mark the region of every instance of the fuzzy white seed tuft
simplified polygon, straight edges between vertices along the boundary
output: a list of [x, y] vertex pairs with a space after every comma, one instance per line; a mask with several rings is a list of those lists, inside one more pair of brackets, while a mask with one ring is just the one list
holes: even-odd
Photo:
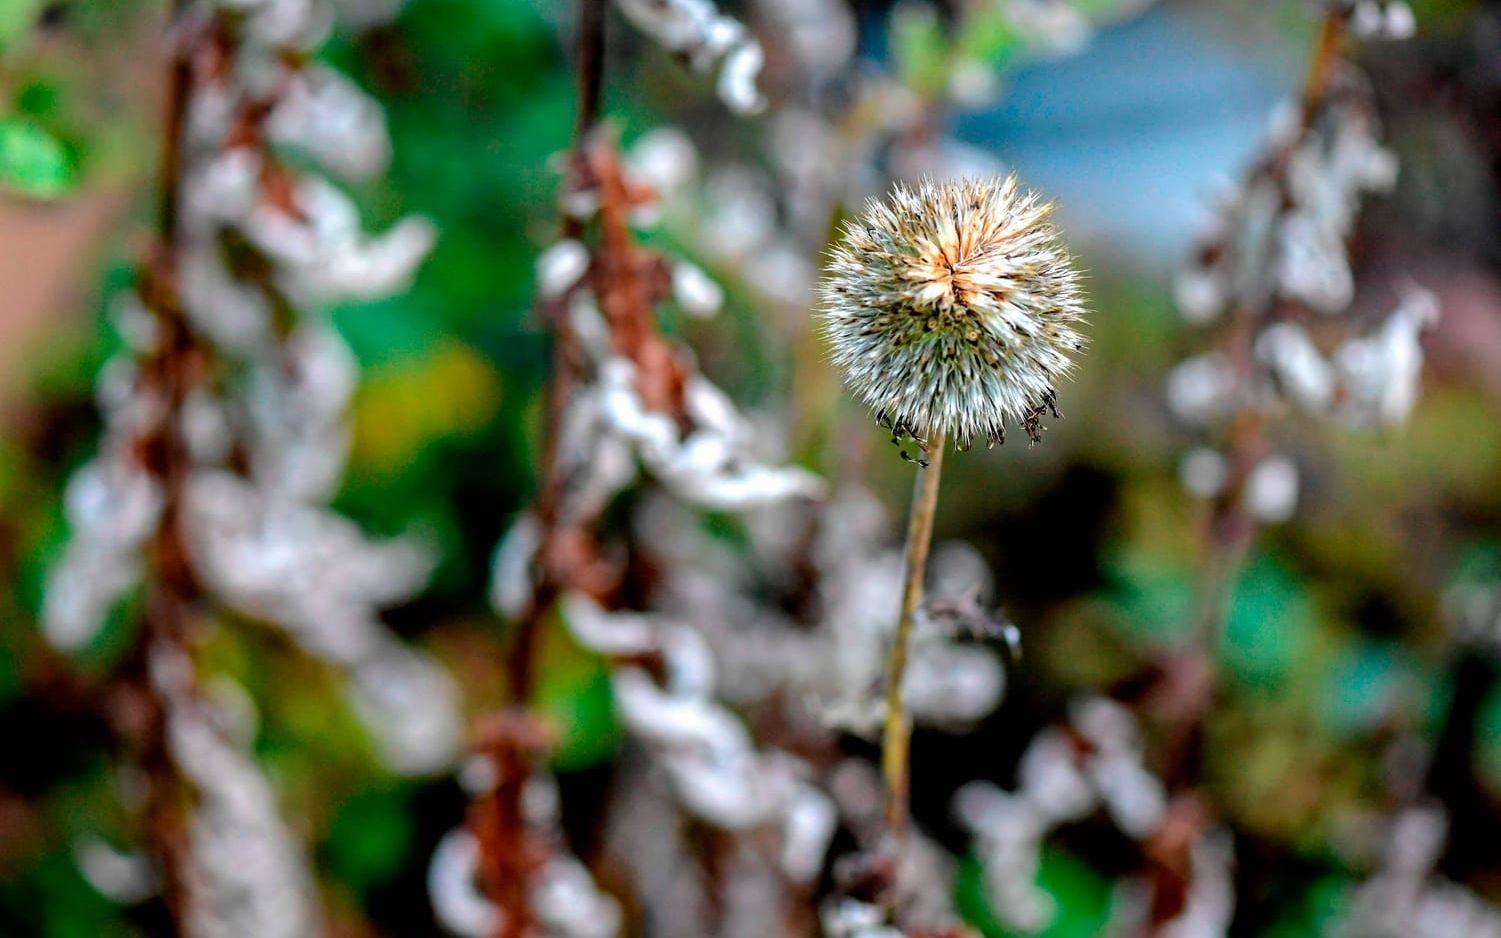
[[897, 432], [922, 438], [939, 430], [948, 433], [962, 449], [978, 438], [1001, 443], [1007, 425], [1023, 428], [1034, 442], [1039, 438], [1041, 416], [1055, 409], [1055, 384], [1071, 371], [1073, 354], [1082, 347], [1083, 298], [1073, 260], [1046, 219], [1052, 209], [1011, 178], [895, 186], [888, 200], [869, 202], [863, 214], [846, 224], [821, 287], [822, 323], [848, 387]]

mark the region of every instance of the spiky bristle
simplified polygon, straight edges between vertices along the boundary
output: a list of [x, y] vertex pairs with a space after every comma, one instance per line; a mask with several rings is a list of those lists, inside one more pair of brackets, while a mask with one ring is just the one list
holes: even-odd
[[831, 343], [832, 357], [852, 391], [894, 426], [909, 427], [917, 437], [942, 430], [962, 448], [978, 438], [1001, 442], [1006, 425], [1025, 429], [1035, 442], [1040, 414], [1052, 408], [1055, 384], [1070, 372], [1073, 354], [1082, 347], [1083, 298], [1073, 260], [1046, 219], [1053, 207], [1021, 189], [1014, 177], [938, 184], [926, 181], [914, 189], [898, 184], [886, 201], [870, 201], [861, 215], [845, 225], [820, 288], [822, 326]]

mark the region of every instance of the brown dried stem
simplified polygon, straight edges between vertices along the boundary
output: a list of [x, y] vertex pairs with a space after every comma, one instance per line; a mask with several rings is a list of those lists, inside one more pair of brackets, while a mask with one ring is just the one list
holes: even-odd
[[157, 425], [140, 442], [139, 452], [145, 470], [157, 479], [163, 494], [162, 513], [148, 549], [150, 571], [143, 627], [144, 635], [134, 655], [133, 676], [148, 712], [138, 758], [148, 780], [146, 818], [148, 834], [163, 869], [165, 900], [179, 928], [186, 914], [185, 874], [188, 863], [187, 803], [192, 790], [177, 768], [169, 749], [167, 703], [151, 672], [151, 661], [161, 651], [173, 648], [186, 650], [198, 589], [180, 532], [187, 471], [186, 451], [180, 433], [182, 405], [196, 369], [197, 352], [181, 318], [180, 307], [166, 278], [172, 271], [158, 266], [142, 275], [142, 299], [155, 317], [162, 336], [156, 354], [142, 363], [142, 380], [165, 402]]
[[476, 749], [490, 759], [495, 776], [494, 788], [471, 803], [468, 822], [479, 846], [477, 881], [503, 913], [495, 938], [524, 938], [534, 932], [535, 925], [529, 892], [534, 878], [552, 851], [548, 839], [530, 829], [523, 810], [525, 789], [538, 760], [544, 757], [553, 741], [543, 722], [520, 711], [507, 711], [487, 720], [479, 730]]
[[[541, 724], [526, 711], [534, 688], [538, 650], [545, 622], [563, 589], [588, 585], [598, 592], [602, 566], [588, 521], [571, 516], [566, 507], [568, 480], [564, 478], [559, 450], [562, 426], [578, 381], [580, 362], [578, 344], [569, 323], [567, 297], [545, 301], [539, 310], [553, 337], [552, 363], [546, 386], [544, 448], [534, 512], [539, 534], [535, 582], [526, 608], [517, 623], [506, 659], [511, 707], [486, 721], [479, 729], [476, 749], [489, 759], [497, 779], [494, 788], [473, 800], [468, 822], [478, 844], [478, 883], [502, 914], [495, 938], [525, 938], [536, 931], [530, 891], [552, 845], [529, 827], [522, 808], [526, 783], [551, 743]], [[580, 0], [576, 60], [578, 87], [574, 147], [565, 187], [575, 192], [590, 186], [587, 148], [598, 119], [602, 97], [605, 17], [605, 0]], [[565, 237], [579, 238], [584, 230], [580, 222], [569, 216], [563, 223]]]
[[911, 721], [906, 711], [903, 686], [912, 632], [922, 599], [937, 503], [944, 450], [944, 433], [937, 430], [927, 442], [926, 463], [919, 463], [909, 515], [904, 556], [904, 583], [900, 616], [889, 654], [882, 761], [886, 790], [885, 818], [888, 830], [898, 851], [905, 837], [908, 823], [910, 792], [910, 749]]
[[[543, 302], [540, 311], [553, 340], [552, 364], [546, 387], [546, 416], [539, 488], [534, 508], [539, 531], [537, 578], [529, 605], [517, 624], [507, 661], [512, 703], [524, 707], [533, 689], [536, 652], [543, 622], [554, 603], [562, 585], [589, 578], [580, 572], [597, 568], [597, 553], [587, 528], [564, 516], [567, 480], [562, 476], [558, 449], [563, 419], [574, 391], [580, 365], [576, 339], [569, 324], [566, 297]], [[587, 154], [602, 103], [605, 12], [603, 0], [580, 0], [576, 59], [578, 98], [576, 109], [574, 146], [565, 187], [575, 192], [592, 186], [593, 171]], [[566, 216], [563, 223], [565, 237], [576, 238], [583, 234], [580, 221]]]
[[[181, 435], [181, 416], [186, 395], [197, 377], [202, 358], [187, 326], [176, 289], [177, 198], [181, 179], [181, 134], [192, 86], [191, 55], [186, 37], [172, 35], [158, 185], [158, 243], [138, 272], [138, 287], [143, 303], [156, 322], [157, 341], [153, 351], [140, 362], [140, 379], [149, 394], [163, 403], [155, 424], [137, 441], [135, 456], [163, 493], [162, 513], [148, 547], [149, 570], [142, 639], [131, 659], [131, 693], [140, 697], [143, 719], [134, 727], [138, 761], [148, 781], [145, 813], [146, 833], [163, 871], [163, 892], [174, 931], [181, 934], [187, 911], [186, 872], [188, 864], [187, 803], [192, 790], [175, 765], [169, 748], [167, 704], [151, 672], [151, 660], [157, 649], [185, 648], [198, 590], [180, 530], [188, 466], [186, 447]], [[172, 15], [175, 28], [181, 4], [173, 4]]]
[[[658, 332], [654, 309], [670, 285], [660, 259], [636, 246], [629, 228], [629, 213], [642, 196], [627, 184], [612, 146], [592, 132], [574, 153], [572, 187], [596, 191], [600, 199], [598, 241], [586, 282], [597, 298], [616, 353], [635, 363], [642, 402], [655, 411], [681, 415], [687, 368], [671, 344]], [[562, 591], [575, 589], [601, 600], [615, 589], [617, 574], [600, 556], [594, 530], [596, 517], [573, 511], [568, 504], [569, 486], [558, 451], [562, 422], [583, 367], [576, 339], [568, 323], [566, 298], [543, 307], [554, 336], [554, 373], [549, 377], [546, 438], [541, 484], [535, 510], [540, 535], [536, 579], [527, 608], [517, 626], [508, 659], [512, 709], [499, 718], [512, 726], [530, 720], [525, 711], [535, 679], [536, 652], [545, 622]], [[519, 807], [524, 778], [536, 760], [500, 759], [494, 746], [484, 746], [505, 784], [478, 802], [471, 823], [476, 825], [487, 892], [505, 914], [500, 938], [519, 938], [531, 932], [530, 884], [549, 845], [526, 827]]]

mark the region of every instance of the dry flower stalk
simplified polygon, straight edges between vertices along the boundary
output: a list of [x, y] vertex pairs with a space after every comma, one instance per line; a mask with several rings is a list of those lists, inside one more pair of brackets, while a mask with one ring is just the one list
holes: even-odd
[[1047, 219], [1053, 209], [1010, 178], [923, 184], [912, 190], [898, 183], [887, 202], [870, 202], [862, 214], [845, 225], [821, 288], [823, 328], [847, 385], [893, 430], [894, 442], [911, 435], [921, 451], [906, 535], [902, 602], [888, 660], [882, 767], [886, 790], [885, 823], [898, 851], [906, 835], [909, 811], [911, 722], [902, 699], [910, 641], [922, 601], [946, 439], [965, 449], [976, 437], [1002, 443], [1007, 425], [1023, 429], [1033, 443], [1040, 441], [1044, 413], [1057, 415], [1055, 386], [1073, 367], [1072, 357], [1082, 346], [1083, 300], [1074, 263]]
[[944, 440], [941, 430], [930, 442], [930, 451], [925, 463], [918, 468], [906, 537], [904, 564], [904, 584], [900, 617], [890, 653], [887, 680], [887, 699], [883, 742], [882, 765], [887, 789], [886, 818], [888, 828], [899, 837], [906, 827], [910, 794], [910, 750], [911, 721], [904, 704], [903, 686], [912, 631], [921, 604], [934, 523], [944, 451]]

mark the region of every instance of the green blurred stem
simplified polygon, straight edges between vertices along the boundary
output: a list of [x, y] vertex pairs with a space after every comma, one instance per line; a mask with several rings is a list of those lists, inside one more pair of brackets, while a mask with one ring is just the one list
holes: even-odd
[[938, 496], [945, 441], [943, 431], [935, 431], [927, 442], [926, 464], [920, 464], [915, 481], [913, 499], [909, 514], [904, 556], [904, 583], [900, 617], [888, 658], [887, 701], [883, 742], [883, 771], [886, 788], [885, 814], [888, 830], [896, 841], [904, 840], [909, 816], [911, 722], [906, 711], [903, 685], [913, 627], [921, 603]]

